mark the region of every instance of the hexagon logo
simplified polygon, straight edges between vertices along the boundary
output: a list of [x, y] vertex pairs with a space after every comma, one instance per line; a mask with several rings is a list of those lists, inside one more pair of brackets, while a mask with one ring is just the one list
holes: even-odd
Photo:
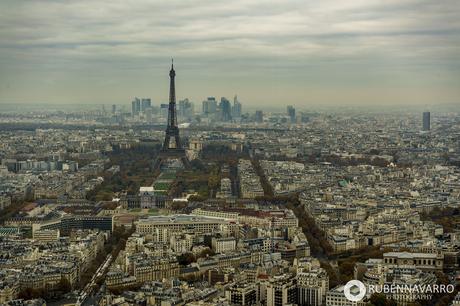
[[344, 292], [345, 296], [349, 301], [356, 302], [361, 301], [364, 297], [366, 293], [366, 288], [364, 284], [361, 281], [357, 280], [350, 280], [344, 287]]

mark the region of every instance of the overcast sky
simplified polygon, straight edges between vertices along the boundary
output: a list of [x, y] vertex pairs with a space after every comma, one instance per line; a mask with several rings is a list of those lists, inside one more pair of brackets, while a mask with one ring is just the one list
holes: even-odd
[[208, 96], [232, 98], [236, 93], [244, 104], [255, 106], [292, 104], [299, 107], [321, 105], [394, 105], [460, 103], [460, 5], [458, 0], [415, 1], [411, 0], [283, 0], [277, 1], [255, 0], [208, 0], [180, 1], [174, 0], [40, 1], [0, 0], [0, 103], [24, 102], [129, 104], [133, 97], [151, 97], [155, 104], [167, 100], [170, 57], [175, 58], [177, 96], [199, 102]]

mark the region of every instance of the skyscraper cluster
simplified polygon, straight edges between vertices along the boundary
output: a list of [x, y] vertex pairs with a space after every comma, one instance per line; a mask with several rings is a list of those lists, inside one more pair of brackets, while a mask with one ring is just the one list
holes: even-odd
[[217, 102], [215, 98], [216, 97], [208, 97], [207, 100], [203, 101], [202, 106], [202, 114], [206, 116], [215, 114], [217, 110]]
[[225, 122], [229, 122], [241, 119], [242, 109], [242, 104], [238, 100], [237, 96], [235, 95], [232, 106], [231, 102], [226, 98], [222, 96], [219, 104], [215, 97], [209, 97], [202, 102], [202, 115], [206, 117], [211, 120]]
[[194, 112], [194, 104], [187, 98], [184, 99], [179, 101], [177, 109], [177, 115], [180, 117], [189, 119], [193, 116]]
[[149, 98], [145, 98], [139, 99], [136, 96], [132, 102], [132, 116], [138, 115], [142, 112], [143, 113], [145, 113], [152, 109], [151, 99]]

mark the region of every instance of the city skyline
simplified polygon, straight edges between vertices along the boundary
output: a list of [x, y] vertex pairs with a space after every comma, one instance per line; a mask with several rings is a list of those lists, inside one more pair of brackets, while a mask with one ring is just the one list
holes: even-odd
[[0, 66], [0, 103], [66, 103], [128, 104], [133, 96], [152, 97], [155, 102], [167, 101], [168, 83], [166, 72], [173, 56], [179, 75], [177, 82], [177, 100], [188, 98], [200, 104], [207, 96], [230, 97], [237, 94], [248, 107], [263, 108], [281, 104], [299, 107], [322, 105], [357, 105], [374, 106], [458, 104], [460, 91], [459, 43], [460, 23], [457, 18], [459, 10], [454, 1], [437, 2], [433, 1], [349, 1], [342, 3], [335, 1], [310, 2], [290, 1], [279, 3], [264, 1], [211, 2], [203, 0], [194, 3], [137, 1], [134, 5], [121, 2], [90, 1], [56, 2], [52, 1], [22, 2], [5, 1], [0, 4]]

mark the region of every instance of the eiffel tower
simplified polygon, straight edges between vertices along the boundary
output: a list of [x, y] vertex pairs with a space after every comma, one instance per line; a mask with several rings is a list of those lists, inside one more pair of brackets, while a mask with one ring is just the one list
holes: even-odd
[[165, 139], [161, 150], [155, 162], [154, 171], [161, 170], [161, 167], [164, 162], [171, 159], [180, 159], [182, 162], [185, 168], [189, 168], [190, 164], [186, 156], [185, 150], [182, 146], [180, 139], [179, 133], [179, 129], [177, 125], [176, 103], [175, 90], [175, 72], [172, 61], [171, 69], [169, 73], [170, 79], [169, 107], [168, 110], [168, 120], [167, 127], [165, 133]]

